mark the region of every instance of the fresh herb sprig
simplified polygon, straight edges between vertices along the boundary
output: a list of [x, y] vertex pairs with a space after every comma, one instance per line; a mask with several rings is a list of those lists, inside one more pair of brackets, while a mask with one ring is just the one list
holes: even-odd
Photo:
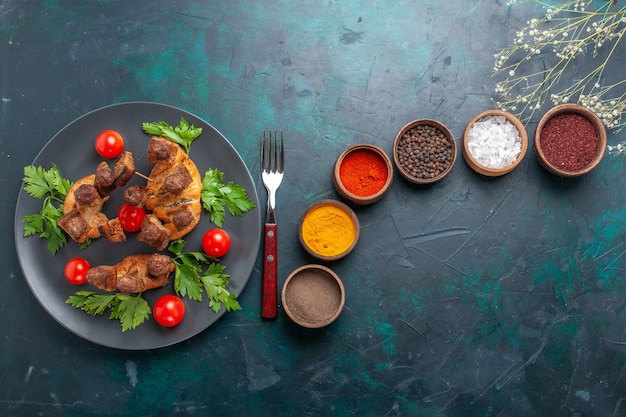
[[175, 272], [174, 287], [177, 294], [199, 302], [203, 300], [203, 292], [205, 292], [209, 300], [209, 306], [216, 314], [220, 311], [222, 304], [229, 311], [241, 310], [236, 295], [228, 291], [229, 275], [223, 272], [225, 267], [218, 262], [216, 258], [211, 257], [202, 252], [183, 252], [185, 242], [182, 238], [171, 242], [167, 249], [175, 255], [172, 259], [176, 266]]
[[92, 315], [100, 315], [110, 310], [109, 319], [119, 319], [123, 332], [129, 330], [136, 328], [149, 318], [151, 313], [151, 309], [147, 301], [143, 298], [141, 293], [131, 294], [123, 294], [119, 293], [115, 294], [94, 292], [92, 291], [77, 291], [74, 295], [70, 296], [65, 302]]
[[63, 216], [63, 204], [67, 194], [72, 185], [72, 182], [62, 177], [57, 167], [53, 165], [50, 169], [47, 170], [40, 166], [29, 165], [24, 168], [24, 189], [27, 194], [38, 199], [43, 199], [42, 207], [39, 213], [24, 216], [23, 220], [25, 237], [38, 234], [40, 238], [44, 238], [48, 239], [47, 248], [54, 256], [63, 246], [67, 240], [67, 237], [56, 221]]
[[142, 125], [142, 129], [147, 133], [154, 136], [164, 137], [182, 146], [185, 150], [187, 154], [189, 154], [192, 142], [202, 133], [202, 129], [189, 124], [182, 116], [177, 127], [174, 127], [163, 121], [157, 122], [144, 122]]
[[209, 212], [211, 221], [218, 227], [222, 226], [225, 218], [226, 208], [232, 215], [239, 216], [255, 207], [255, 205], [250, 199], [245, 189], [241, 186], [231, 181], [223, 185], [223, 173], [216, 169], [208, 169], [205, 173], [202, 182], [202, 187], [201, 198], [204, 209]]

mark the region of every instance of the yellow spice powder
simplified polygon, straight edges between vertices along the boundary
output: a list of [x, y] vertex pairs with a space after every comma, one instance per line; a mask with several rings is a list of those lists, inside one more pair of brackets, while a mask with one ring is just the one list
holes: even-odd
[[323, 256], [333, 256], [338, 255], [346, 251], [354, 241], [356, 234], [355, 225], [351, 217], [343, 209], [330, 205], [322, 205], [313, 209], [305, 216], [302, 226], [302, 237], [307, 246], [317, 253]]

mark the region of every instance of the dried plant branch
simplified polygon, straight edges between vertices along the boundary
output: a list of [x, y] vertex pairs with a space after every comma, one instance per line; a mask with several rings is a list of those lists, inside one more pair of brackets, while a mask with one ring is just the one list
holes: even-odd
[[[626, 6], [616, 6], [617, 0], [606, 0], [599, 2], [566, 0], [557, 5], [551, 5], [540, 0], [535, 0], [546, 9], [543, 16], [529, 20], [525, 27], [517, 31], [512, 44], [498, 51], [494, 56], [493, 76], [501, 79], [496, 83], [494, 100], [496, 108], [511, 111], [526, 124], [548, 100], [554, 105], [569, 102], [576, 102], [595, 111], [608, 129], [618, 131], [626, 127], [626, 78], [613, 82], [608, 75], [623, 74], [623, 70], [614, 63], [615, 57], [626, 52], [622, 40], [626, 32]], [[594, 64], [590, 70], [580, 73], [581, 61]], [[626, 144], [613, 150], [626, 153]], [[511, 0], [508, 4], [513, 5], [518, 0]]]

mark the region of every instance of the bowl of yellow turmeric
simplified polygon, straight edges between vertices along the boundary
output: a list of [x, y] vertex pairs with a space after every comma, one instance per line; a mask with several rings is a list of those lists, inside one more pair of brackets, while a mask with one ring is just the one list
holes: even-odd
[[303, 248], [312, 256], [323, 261], [333, 261], [343, 258], [353, 250], [359, 238], [360, 228], [359, 220], [353, 210], [345, 204], [339, 201], [331, 199], [325, 199], [312, 204], [305, 212], [301, 219], [299, 229], [299, 238]]

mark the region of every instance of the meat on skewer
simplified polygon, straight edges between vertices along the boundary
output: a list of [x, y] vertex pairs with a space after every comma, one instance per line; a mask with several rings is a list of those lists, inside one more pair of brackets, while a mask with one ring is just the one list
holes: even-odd
[[125, 241], [125, 236], [114, 220], [110, 221], [102, 212], [102, 207], [108, 199], [110, 194], [115, 188], [124, 186], [135, 173], [135, 164], [133, 155], [129, 152], [123, 152], [114, 163], [113, 171], [105, 162], [101, 162], [96, 169], [96, 173], [85, 177], [75, 182], [68, 192], [65, 199], [63, 209], [64, 214], [58, 221], [59, 226], [75, 241], [82, 243], [89, 239], [98, 238], [103, 233], [115, 241]]
[[146, 290], [163, 287], [168, 284], [169, 276], [175, 269], [175, 265], [169, 256], [161, 254], [140, 254], [125, 257], [120, 263], [111, 266], [105, 265], [93, 267], [87, 272], [86, 278], [89, 283], [105, 291], [118, 291], [125, 294], [136, 293], [142, 292]]
[[165, 248], [169, 242], [182, 237], [194, 229], [200, 220], [201, 206], [202, 179], [196, 166], [183, 149], [177, 144], [161, 137], [152, 137], [148, 147], [148, 161], [154, 163], [145, 189], [132, 191], [141, 194], [140, 200], [144, 203], [146, 209], [152, 211], [152, 215], [146, 215], [137, 239], [147, 243], [159, 249]]

